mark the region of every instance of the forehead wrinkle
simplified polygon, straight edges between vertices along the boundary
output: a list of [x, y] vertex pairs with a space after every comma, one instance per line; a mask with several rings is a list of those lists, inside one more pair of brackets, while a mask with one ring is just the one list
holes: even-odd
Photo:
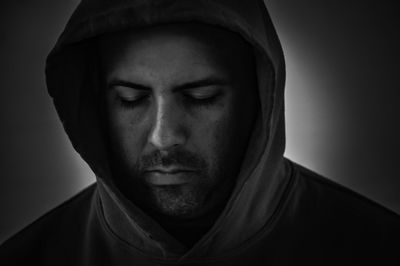
[[176, 62], [165, 60], [161, 62], [152, 62], [145, 59], [129, 61], [129, 58], [124, 58], [122, 62], [119, 62], [109, 75], [109, 80], [116, 79], [130, 81], [149, 87], [172, 88], [187, 83], [212, 77], [217, 77], [220, 79], [227, 79], [227, 76], [221, 68], [212, 63], [197, 61], [193, 57], [188, 60], [184, 60], [186, 64], [183, 64], [181, 60]]
[[[155, 28], [145, 29], [138, 32], [127, 31], [105, 38], [102, 45], [106, 60], [106, 68], [114, 67], [111, 75], [119, 74], [117, 78], [126, 79], [151, 87], [169, 87], [178, 86], [183, 83], [198, 79], [203, 79], [209, 76], [219, 76], [224, 79], [232, 81], [238, 79], [243, 73], [243, 64], [247, 65], [243, 59], [247, 52], [243, 44], [243, 40], [237, 41], [237, 37], [225, 30], [213, 29], [208, 26], [197, 27], [193, 29], [200, 29], [197, 33], [189, 27], [180, 25], [177, 29], [164, 25]], [[206, 29], [213, 33], [211, 37], [205, 36]], [[215, 36], [215, 33], [225, 33], [226, 36]], [[177, 60], [176, 56], [182, 58]]]
[[204, 69], [200, 71], [196, 71], [196, 68], [202, 68], [202, 66], [191, 67], [191, 71], [187, 72], [178, 71], [170, 72], [164, 75], [159, 75], [159, 73], [150, 67], [140, 67], [128, 68], [122, 69], [122, 71], [115, 71], [110, 74], [107, 81], [109, 85], [113, 80], [130, 82], [154, 89], [164, 89], [173, 90], [180, 87], [184, 86], [187, 84], [195, 83], [199, 81], [210, 80], [223, 81], [227, 84], [231, 82], [224, 74], [213, 71], [208, 68], [204, 68]]

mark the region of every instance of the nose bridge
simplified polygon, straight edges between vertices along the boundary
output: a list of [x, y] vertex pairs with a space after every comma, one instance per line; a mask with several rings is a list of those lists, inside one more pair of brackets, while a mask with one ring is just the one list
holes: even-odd
[[181, 116], [179, 112], [179, 108], [174, 104], [173, 100], [163, 96], [160, 96], [155, 99], [155, 112], [152, 119], [153, 119], [152, 127], [151, 131], [149, 135], [149, 142], [154, 146], [159, 149], [164, 150], [178, 145], [182, 145], [185, 141], [185, 138], [179, 121]]

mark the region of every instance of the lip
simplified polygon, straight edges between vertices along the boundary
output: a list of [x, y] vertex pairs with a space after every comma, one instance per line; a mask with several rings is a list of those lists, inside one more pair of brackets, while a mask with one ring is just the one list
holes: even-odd
[[182, 172], [195, 172], [195, 170], [193, 169], [182, 167], [178, 166], [180, 167], [175, 166], [171, 166], [169, 167], [156, 167], [147, 169], [146, 172], [152, 172], [166, 174], [174, 174]]
[[196, 171], [186, 169], [176, 168], [162, 168], [154, 169], [146, 171], [145, 176], [145, 181], [151, 185], [163, 186], [164, 185], [183, 185], [192, 181], [194, 177], [193, 174]]

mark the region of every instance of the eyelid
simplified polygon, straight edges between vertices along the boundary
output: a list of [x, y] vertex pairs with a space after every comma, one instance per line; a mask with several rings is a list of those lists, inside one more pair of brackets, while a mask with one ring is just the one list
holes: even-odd
[[182, 92], [186, 95], [197, 99], [206, 99], [214, 97], [220, 94], [221, 92], [221, 90], [215, 85], [209, 85], [211, 86], [203, 87], [186, 89]]
[[116, 95], [126, 101], [133, 101], [148, 95], [148, 92], [141, 90], [136, 90], [132, 88], [123, 86], [114, 86], [114, 89], [116, 93]]

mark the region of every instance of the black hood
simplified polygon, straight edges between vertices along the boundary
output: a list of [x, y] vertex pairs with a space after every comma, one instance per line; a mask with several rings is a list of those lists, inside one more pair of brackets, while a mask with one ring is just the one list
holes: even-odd
[[[165, 258], [181, 256], [190, 257], [218, 255], [237, 248], [254, 238], [261, 229], [269, 224], [281, 200], [283, 191], [287, 183], [283, 159], [285, 143], [284, 116], [284, 94], [285, 70], [283, 53], [277, 36], [263, 1], [259, 0], [115, 0], [83, 0], [77, 8], [47, 59], [46, 74], [48, 89], [64, 127], [74, 147], [95, 173], [97, 178], [103, 213], [111, 231], [117, 236], [146, 254]], [[95, 37], [118, 31], [168, 23], [186, 23], [188, 22], [203, 23], [232, 31], [240, 35], [253, 46], [255, 54], [259, 96], [261, 108], [234, 190], [225, 208], [214, 225], [192, 249], [188, 250], [171, 236], [123, 195], [115, 184], [110, 170], [105, 141], [101, 128], [101, 115], [97, 112], [95, 92], [98, 86], [96, 66]]]

